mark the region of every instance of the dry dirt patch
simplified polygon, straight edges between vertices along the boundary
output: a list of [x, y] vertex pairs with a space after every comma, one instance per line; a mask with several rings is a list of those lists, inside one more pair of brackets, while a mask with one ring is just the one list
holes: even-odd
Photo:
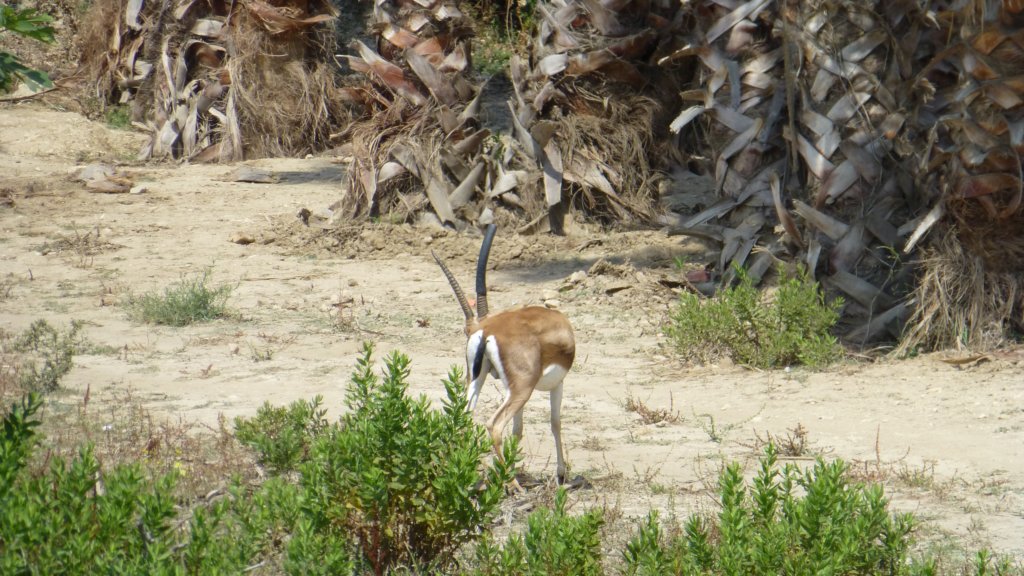
[[[461, 314], [429, 253], [432, 248], [447, 258], [463, 283], [469, 283], [479, 239], [431, 228], [374, 224], [320, 228], [303, 224], [296, 216], [304, 207], [316, 216], [338, 199], [345, 167], [327, 158], [260, 160], [245, 164], [277, 175], [275, 184], [236, 182], [229, 177], [238, 166], [153, 164], [135, 165], [128, 161], [141, 137], [34, 106], [0, 108], [0, 172], [7, 202], [0, 205], [0, 327], [19, 331], [40, 317], [58, 326], [79, 318], [100, 352], [80, 356], [65, 385], [79, 395], [88, 385], [97, 399], [130, 389], [155, 413], [214, 424], [218, 416], [251, 415], [265, 401], [281, 404], [321, 393], [327, 406], [337, 410], [361, 341], [375, 340], [381, 353], [398, 348], [413, 358], [413, 391], [441, 398], [440, 381], [452, 364], [462, 364]], [[578, 329], [579, 359], [568, 379], [562, 425], [571, 469], [587, 477], [595, 488], [573, 493], [581, 505], [607, 505], [624, 521], [644, 514], [653, 506], [681, 515], [713, 505], [708, 492], [724, 460], [752, 461], [768, 433], [782, 439], [803, 427], [807, 453], [790, 457], [798, 463], [817, 453], [854, 461], [861, 478], [884, 481], [897, 506], [929, 521], [923, 533], [932, 543], [954, 540], [1024, 556], [1024, 362], [1019, 349], [960, 366], [942, 361], [954, 353], [929, 355], [904, 361], [851, 362], [821, 374], [793, 371], [757, 372], [729, 365], [687, 368], [665, 352], [660, 330], [672, 301], [676, 259], [700, 261], [703, 249], [653, 231], [604, 233], [578, 224], [567, 238], [499, 236], [492, 258], [492, 307], [556, 300]], [[130, 294], [156, 290], [209, 268], [215, 282], [233, 285], [230, 319], [177, 329], [134, 324], [119, 305]], [[119, 169], [148, 190], [141, 194], [96, 194], [66, 176], [76, 164], [97, 160], [127, 163]], [[554, 467], [544, 399], [526, 408], [525, 468], [536, 475], [550, 474]], [[627, 405], [630, 399], [679, 418], [650, 423]], [[490, 384], [484, 392], [480, 417], [496, 407], [501, 394]]]

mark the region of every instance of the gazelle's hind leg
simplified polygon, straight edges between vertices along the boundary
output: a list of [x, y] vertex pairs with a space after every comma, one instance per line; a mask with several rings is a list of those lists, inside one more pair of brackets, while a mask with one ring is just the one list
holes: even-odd
[[557, 463], [556, 466], [556, 482], [560, 484], [565, 483], [566, 468], [561, 437], [560, 412], [563, 393], [563, 384], [561, 381], [550, 393], [550, 421], [552, 434], [554, 438]]
[[514, 414], [513, 419], [513, 423], [512, 434], [519, 439], [523, 438], [522, 437], [523, 427], [523, 414], [524, 408], [520, 408], [520, 410]]
[[[502, 435], [509, 421], [514, 419], [516, 423], [513, 430], [515, 432], [517, 427], [520, 434], [522, 430], [522, 410], [532, 394], [532, 387], [518, 387], [518, 393], [510, 386], [504, 402], [491, 418], [487, 426], [492, 441], [492, 445], [497, 459], [502, 461]], [[516, 491], [523, 491], [517, 480], [513, 479], [513, 485]]]

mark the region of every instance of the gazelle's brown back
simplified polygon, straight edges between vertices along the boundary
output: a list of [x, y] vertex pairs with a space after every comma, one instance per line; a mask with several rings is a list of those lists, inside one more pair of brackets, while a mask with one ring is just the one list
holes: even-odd
[[530, 348], [531, 361], [539, 361], [536, 369], [541, 370], [552, 364], [557, 364], [568, 370], [572, 365], [575, 355], [575, 344], [573, 331], [567, 318], [560, 312], [543, 307], [531, 306], [502, 312], [486, 318], [480, 322], [479, 327], [485, 331], [485, 338], [493, 335], [498, 341], [499, 349]]

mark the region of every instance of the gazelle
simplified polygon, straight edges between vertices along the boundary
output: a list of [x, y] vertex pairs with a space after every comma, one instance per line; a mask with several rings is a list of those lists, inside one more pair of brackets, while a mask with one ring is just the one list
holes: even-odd
[[475, 315], [455, 277], [436, 253], [432, 253], [452, 288], [465, 316], [465, 333], [468, 339], [467, 354], [468, 403], [471, 411], [475, 411], [479, 394], [489, 373], [499, 378], [505, 386], [505, 400], [491, 418], [487, 426], [497, 458], [501, 458], [502, 434], [509, 421], [513, 419], [513, 434], [521, 439], [523, 424], [523, 408], [535, 390], [550, 392], [550, 421], [557, 459], [556, 478], [559, 483], [564, 482], [566, 470], [561, 439], [560, 414], [564, 379], [574, 362], [575, 350], [574, 334], [568, 319], [560, 312], [540, 306], [523, 307], [489, 315], [486, 282], [486, 270], [490, 249], [496, 230], [495, 224], [487, 227], [477, 263], [476, 287], [477, 297]]

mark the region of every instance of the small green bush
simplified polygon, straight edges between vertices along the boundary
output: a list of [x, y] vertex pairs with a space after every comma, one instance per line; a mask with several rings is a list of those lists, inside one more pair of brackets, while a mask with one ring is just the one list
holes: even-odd
[[239, 417], [235, 419], [236, 436], [238, 440], [256, 451], [262, 464], [279, 474], [296, 470], [300, 463], [308, 460], [310, 448], [314, 440], [328, 428], [328, 422], [324, 417], [327, 411], [321, 408], [323, 398], [317, 395], [312, 401], [298, 400], [286, 408], [273, 406], [268, 402], [261, 407], [254, 418], [250, 419]]
[[565, 509], [567, 494], [561, 487], [556, 494], [554, 510], [542, 508], [528, 516], [525, 535], [512, 535], [504, 546], [498, 548], [491, 539], [484, 539], [476, 548], [476, 568], [470, 573], [476, 576], [545, 576], [553, 574], [569, 574], [583, 576], [598, 576], [602, 573], [600, 529], [603, 524], [603, 512], [599, 509], [592, 509], [577, 517], [567, 515]]
[[332, 429], [314, 445], [312, 460], [302, 468], [308, 508], [315, 521], [314, 526], [321, 534], [338, 530], [356, 541], [362, 556], [377, 575], [399, 566], [445, 566], [462, 544], [474, 540], [497, 513], [506, 485], [511, 481], [516, 457], [515, 441], [505, 450], [505, 461], [481, 469], [480, 460], [492, 450], [484, 429], [474, 423], [468, 410], [462, 374], [454, 368], [444, 382], [447, 398], [441, 411], [430, 410], [426, 397], [414, 400], [407, 395], [408, 358], [396, 352], [386, 358], [383, 378], [376, 377], [372, 370], [372, 346], [366, 344], [345, 398], [349, 409], [338, 428]]
[[738, 363], [761, 368], [779, 367], [798, 364], [822, 368], [839, 359], [843, 350], [830, 331], [837, 321], [841, 300], [826, 302], [817, 285], [802, 268], [796, 276], [785, 279], [778, 288], [771, 302], [765, 303], [749, 277], [742, 269], [737, 269], [740, 284], [725, 289], [711, 299], [704, 300], [696, 294], [684, 293], [670, 316], [670, 321], [665, 331], [669, 339], [684, 356], [704, 362], [725, 354]]
[[17, 371], [17, 376], [21, 389], [27, 392], [51, 392], [59, 388], [60, 380], [73, 368], [73, 358], [83, 344], [83, 339], [79, 333], [83, 324], [78, 321], [72, 321], [68, 330], [64, 331], [56, 329], [43, 319], [34, 321], [31, 326], [13, 339], [12, 349], [20, 355]]
[[628, 575], [680, 574], [806, 575], [831, 574], [866, 575], [916, 573], [906, 557], [915, 520], [908, 514], [889, 514], [882, 488], [877, 485], [850, 484], [846, 479], [846, 465], [840, 460], [828, 462], [819, 459], [812, 469], [802, 471], [792, 464], [778, 469], [775, 448], [770, 445], [761, 460], [761, 466], [750, 487], [745, 484], [739, 465], [734, 463], [726, 468], [720, 479], [719, 494], [722, 508], [716, 520], [693, 515], [686, 521], [682, 534], [671, 542], [665, 543], [655, 513], [650, 515], [627, 545], [624, 555]]
[[184, 277], [177, 283], [165, 289], [162, 293], [149, 293], [129, 299], [128, 305], [131, 316], [141, 322], [180, 327], [225, 316], [227, 312], [226, 303], [232, 291], [231, 285], [224, 285], [214, 288], [209, 287], [211, 270], [206, 271], [190, 278]]
[[291, 573], [340, 573], [356, 565], [380, 575], [399, 567], [421, 570], [446, 568], [462, 545], [477, 539], [496, 515], [507, 484], [512, 480], [517, 454], [515, 441], [506, 444], [504, 462], [482, 467], [481, 460], [491, 453], [489, 437], [468, 412], [462, 373], [454, 368], [444, 382], [447, 398], [441, 410], [432, 410], [426, 397], [414, 399], [407, 394], [410, 359], [396, 352], [386, 358], [383, 378], [373, 374], [372, 345], [366, 344], [347, 390], [346, 403], [349, 410], [337, 424], [324, 425], [318, 400], [294, 403], [288, 410], [264, 407], [253, 421], [239, 421], [240, 438], [256, 448], [259, 458], [283, 472], [297, 465], [300, 475], [302, 517], [297, 522], [284, 567]]

